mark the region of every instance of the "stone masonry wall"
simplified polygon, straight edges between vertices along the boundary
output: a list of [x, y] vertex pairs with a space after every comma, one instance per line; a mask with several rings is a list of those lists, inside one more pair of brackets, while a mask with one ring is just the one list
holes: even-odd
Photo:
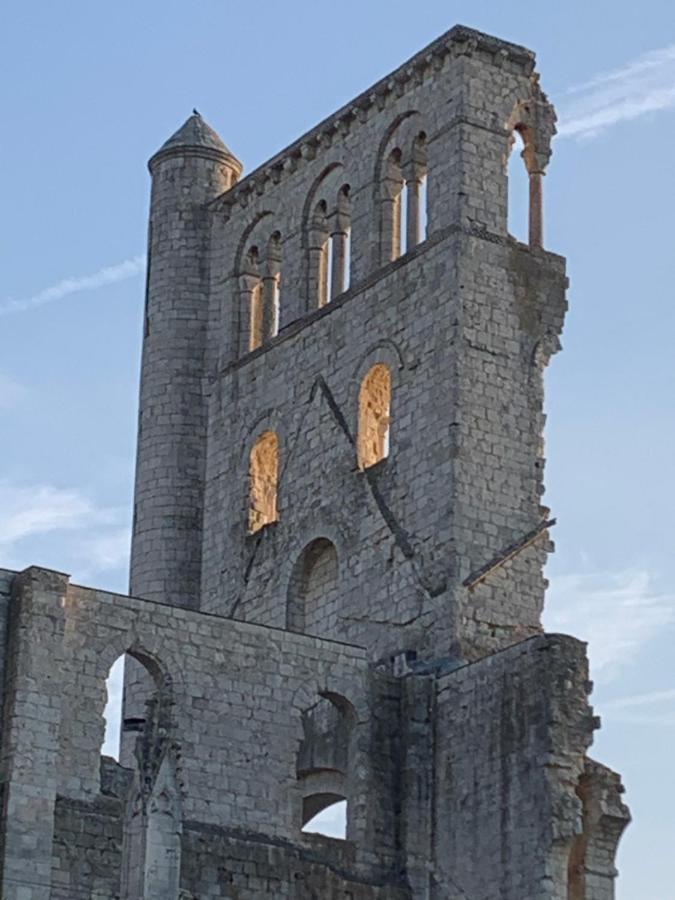
[[[518, 245], [507, 236], [505, 163], [511, 134], [506, 126], [518, 101], [542, 102], [530, 52], [459, 30], [441, 40], [212, 203], [211, 304], [207, 357], [210, 380], [202, 555], [202, 609], [282, 627], [286, 622], [293, 567], [305, 546], [319, 537], [334, 542], [339, 560], [339, 609], [314, 633], [364, 644], [373, 658], [408, 649], [427, 655], [452, 653], [473, 658], [539, 630], [544, 587], [542, 567], [549, 545], [545, 535], [468, 596], [463, 581], [542, 523], [542, 370], [556, 346], [564, 312], [564, 262], [557, 256]], [[393, 263], [382, 259], [381, 204], [383, 158], [398, 141], [403, 147], [419, 129], [428, 136], [428, 227], [426, 240]], [[308, 216], [317, 198], [330, 195], [344, 182], [351, 187], [351, 273], [349, 290], [319, 310], [310, 286]], [[276, 230], [281, 236], [280, 334], [260, 349], [246, 352], [246, 296], [241, 283], [242, 256], [251, 242], [261, 244]], [[390, 457], [365, 473], [357, 470], [355, 445], [359, 384], [372, 364], [384, 362], [392, 371]], [[257, 436], [272, 428], [279, 438], [279, 521], [247, 536], [248, 455]]]
[[436, 742], [434, 763], [435, 793], [434, 821], [445, 824], [433, 832], [434, 866], [439, 887], [432, 897], [448, 897], [441, 885], [452, 885], [453, 896], [475, 900], [545, 900], [568, 900], [568, 861], [574, 837], [581, 829], [582, 804], [577, 793], [595, 723], [587, 699], [589, 685], [584, 645], [568, 636], [548, 635], [534, 638], [439, 678], [435, 709], [435, 729], [444, 737]]
[[[180, 796], [180, 821], [198, 823], [206, 835], [240, 830], [261, 846], [288, 848], [289, 858], [311, 860], [312, 867], [344, 868], [344, 852], [350, 861], [352, 882], [391, 880], [395, 848], [394, 807], [394, 735], [389, 720], [381, 727], [379, 717], [389, 709], [387, 680], [371, 672], [360, 648], [70, 585], [66, 577], [36, 568], [14, 576], [13, 616], [19, 624], [13, 635], [13, 708], [4, 728], [5, 789], [11, 797], [41, 796], [39, 809], [31, 803], [16, 808], [6, 833], [10, 836], [11, 866], [5, 873], [5, 891], [20, 883], [34, 884], [36, 872], [51, 870], [51, 845], [55, 839], [54, 877], [65, 898], [72, 886], [84, 889], [116, 880], [108, 869], [120, 855], [121, 814], [128, 816], [129, 800], [108, 770], [102, 785], [100, 750], [104, 736], [105, 679], [114, 660], [127, 651], [145, 666], [158, 687], [164, 711], [156, 733], [147, 718], [142, 740], [151, 743], [142, 772], [154, 778], [159, 759], [171, 759]], [[311, 838], [301, 833], [302, 794], [295, 767], [303, 734], [302, 713], [314, 706], [324, 694], [354, 710], [354, 735], [350, 761], [349, 852], [337, 841], [337, 857], [321, 856]], [[24, 857], [17, 848], [29, 835], [32, 848]], [[371, 761], [371, 746], [377, 741], [377, 758]], [[58, 797], [56, 820], [51, 815]], [[30, 900], [44, 895], [36, 889]], [[42, 824], [37, 829], [34, 811]], [[184, 839], [190, 844], [187, 824]]]
[[[12, 654], [3, 740], [2, 896], [10, 900], [75, 900], [79, 897], [171, 900], [215, 900], [223, 897], [256, 900], [260, 897], [461, 900], [567, 900], [570, 878], [586, 878], [594, 900], [612, 900], [616, 844], [627, 819], [617, 776], [584, 757], [596, 723], [586, 700], [589, 686], [583, 645], [569, 637], [540, 635], [467, 666], [448, 661], [393, 671], [369, 665], [361, 648], [72, 585], [60, 574], [32, 567], [13, 577], [9, 644]], [[138, 735], [135, 764], [126, 768], [101, 755], [106, 676], [114, 659], [125, 650], [144, 664], [158, 687]], [[301, 766], [344, 765], [348, 808], [347, 841], [301, 833], [303, 786]], [[324, 697], [348, 713], [352, 731], [346, 762], [338, 762], [324, 735], [310, 752], [306, 718]], [[171, 844], [148, 844], [153, 804], [160, 810]], [[177, 867], [174, 888], [152, 889], [168, 865]], [[167, 792], [158, 797], [155, 786], [163, 779]], [[146, 872], [144, 889], [136, 876]]]

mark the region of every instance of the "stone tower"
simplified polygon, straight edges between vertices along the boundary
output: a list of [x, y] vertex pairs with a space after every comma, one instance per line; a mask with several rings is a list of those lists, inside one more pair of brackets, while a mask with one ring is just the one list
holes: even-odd
[[[2, 896], [19, 900], [81, 897], [174, 900], [285, 898], [359, 900], [611, 900], [614, 895], [614, 855], [628, 817], [618, 776], [586, 756], [595, 729], [584, 645], [571, 637], [541, 633], [550, 512], [542, 504], [543, 370], [557, 348], [566, 306], [564, 260], [543, 248], [542, 186], [556, 117], [540, 87], [531, 51], [458, 26], [241, 181], [241, 165], [196, 112], [151, 160], [152, 190], [130, 594], [127, 598], [69, 584], [67, 576], [35, 568], [0, 574], [8, 642], [4, 680]], [[123, 744], [120, 763], [100, 755], [105, 678], [113, 661], [127, 655]], [[508, 236], [506, 163], [517, 132], [530, 182], [530, 245]], [[307, 833], [302, 826], [336, 801], [347, 801], [345, 840]]]

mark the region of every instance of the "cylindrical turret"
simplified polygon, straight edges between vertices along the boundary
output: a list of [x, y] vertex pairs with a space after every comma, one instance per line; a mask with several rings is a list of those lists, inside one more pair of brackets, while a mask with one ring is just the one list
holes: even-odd
[[179, 606], [199, 607], [202, 505], [206, 433], [206, 414], [203, 393], [204, 359], [208, 313], [209, 214], [205, 204], [228, 189], [242, 172], [240, 163], [196, 111], [149, 161], [152, 183], [149, 234], [147, 290], [141, 379], [130, 594]]
[[[197, 609], [200, 601], [202, 522], [206, 444], [206, 407], [203, 389], [209, 303], [210, 216], [206, 204], [232, 186], [241, 173], [241, 164], [196, 111], [148, 162], [152, 178], [148, 249], [148, 267], [141, 376], [130, 583], [130, 595]], [[121, 762], [131, 766], [137, 732], [143, 728], [146, 703], [154, 688], [147, 672], [134, 658], [126, 657]]]

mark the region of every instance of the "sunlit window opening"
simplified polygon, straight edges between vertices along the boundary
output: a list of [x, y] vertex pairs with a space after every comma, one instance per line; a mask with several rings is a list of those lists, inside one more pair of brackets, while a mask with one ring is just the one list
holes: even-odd
[[251, 451], [249, 470], [249, 518], [248, 527], [249, 533], [254, 533], [266, 525], [277, 521], [278, 457], [278, 440], [274, 431], [265, 431], [256, 441]]
[[390, 447], [391, 374], [388, 367], [383, 364], [377, 364], [369, 370], [362, 383], [359, 396], [358, 447], [358, 464], [361, 469], [369, 468], [388, 456]]

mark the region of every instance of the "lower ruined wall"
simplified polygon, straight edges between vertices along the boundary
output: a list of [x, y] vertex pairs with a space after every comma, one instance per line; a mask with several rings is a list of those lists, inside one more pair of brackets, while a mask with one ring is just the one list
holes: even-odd
[[543, 634], [439, 678], [436, 703], [435, 820], [434, 850], [438, 900], [449, 896], [477, 900], [568, 900], [567, 875], [569, 855], [573, 840], [582, 827], [582, 803], [576, 793], [595, 724], [589, 704], [585, 645], [571, 637]]
[[355, 853], [351, 843], [310, 835], [304, 847], [271, 840], [263, 835], [233, 834], [224, 830], [188, 823], [183, 835], [183, 865], [181, 882], [185, 900], [214, 900], [222, 898], [235, 898], [239, 900], [256, 900], [261, 897], [288, 898], [295, 900], [406, 900], [412, 895], [402, 887], [390, 881], [386, 883], [365, 882], [354, 877]]
[[[585, 757], [595, 723], [589, 701], [585, 645], [567, 636], [539, 635], [468, 665], [446, 657], [431, 663], [396, 657], [395, 672], [370, 666], [360, 648], [68, 585], [65, 575], [32, 568], [16, 576], [12, 589], [2, 760], [2, 900], [195, 900], [281, 898], [300, 900], [613, 900], [615, 846], [628, 819], [618, 776]], [[101, 756], [105, 679], [112, 661], [126, 649], [156, 667], [157, 695], [148, 702], [129, 766]], [[347, 841], [305, 835], [300, 829], [315, 801], [336, 795], [348, 799]]]
[[[355, 855], [353, 844], [316, 836], [306, 841], [307, 846], [299, 846], [260, 834], [229, 831], [197, 823], [185, 823], [183, 827], [180, 900], [257, 900], [262, 897], [302, 900], [407, 900], [412, 896], [406, 889], [393, 883], [365, 883], [354, 876]], [[89, 804], [60, 798], [56, 802], [51, 900], [76, 900], [80, 898], [115, 900], [120, 896], [120, 873], [122, 862], [124, 804], [116, 798], [102, 797]]]
[[[311, 897], [316, 883], [315, 896], [372, 898], [396, 870], [395, 792], [398, 694], [389, 677], [372, 671], [361, 648], [70, 585], [65, 575], [31, 567], [13, 576], [9, 652], [12, 661], [2, 765], [4, 791], [2, 900], [130, 896], [165, 900], [176, 895], [172, 885], [154, 883], [171, 861], [190, 897], [214, 898], [219, 876], [211, 851], [203, 853], [204, 835], [254, 835], [249, 842], [239, 837], [217, 866], [231, 872], [240, 898], [260, 896], [254, 870], [287, 873], [289, 897]], [[341, 788], [349, 803], [348, 842], [325, 841], [319, 854], [302, 830], [305, 800], [322, 792], [310, 778], [321, 773], [322, 731], [311, 710], [328, 706], [350, 735]], [[104, 735], [105, 681], [113, 661], [127, 651], [146, 666], [151, 695], [143, 720], [134, 722], [135, 749], [125, 768], [99, 756]]]
[[119, 896], [123, 835], [123, 814], [124, 804], [117, 798], [101, 797], [90, 803], [57, 797], [54, 818], [54, 846], [52, 864], [52, 887], [50, 897], [54, 900], [73, 900], [94, 897], [98, 900], [112, 900]]

